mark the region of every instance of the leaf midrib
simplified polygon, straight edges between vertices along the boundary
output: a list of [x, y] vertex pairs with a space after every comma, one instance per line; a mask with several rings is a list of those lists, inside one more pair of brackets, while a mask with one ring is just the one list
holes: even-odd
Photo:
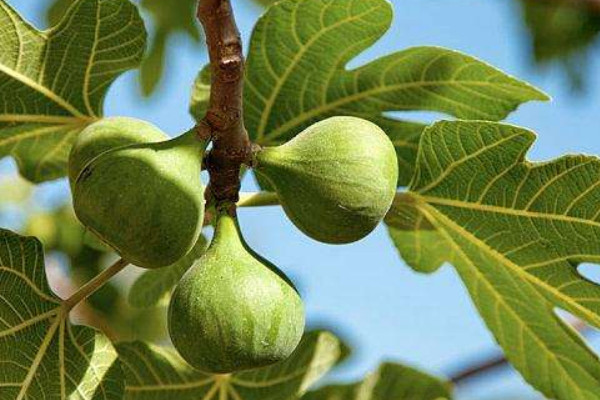
[[[495, 293], [498, 301], [504, 304], [507, 310], [509, 310], [529, 333], [542, 348], [546, 349], [547, 354], [555, 360], [556, 364], [564, 372], [564, 376], [572, 383], [571, 387], [575, 388], [579, 393], [583, 393], [581, 389], [566, 370], [561, 361], [572, 363], [580, 370], [598, 383], [598, 379], [589, 373], [586, 369], [582, 368], [571, 360], [558, 355], [551, 351], [543, 340], [542, 340], [524, 323], [519, 315], [512, 307], [505, 303], [503, 297], [499, 295], [492, 284], [482, 276], [479, 278], [487, 284], [490, 289]], [[443, 219], [454, 228], [455, 232], [462, 236], [467, 240], [476, 244], [480, 242], [479, 240], [470, 238], [470, 233], [464, 231], [464, 229], [442, 213], [432, 207], [427, 205], [427, 210], [421, 210], [425, 215], [429, 217], [454, 248], [471, 267], [474, 271], [480, 275], [482, 274], [477, 267], [458, 244], [453, 240], [452, 236], [445, 228], [440, 226], [439, 223], [432, 213]], [[485, 245], [483, 247], [487, 249], [492, 256], [502, 262], [503, 257], [494, 250]], [[509, 260], [506, 260], [509, 267], [513, 266]], [[527, 279], [536, 285], [536, 280]], [[517, 266], [517, 275], [521, 272]]]
[[529, 218], [539, 218], [555, 220], [565, 222], [582, 224], [592, 226], [595, 228], [600, 228], [600, 222], [562, 214], [554, 214], [528, 210], [509, 208], [505, 207], [465, 201], [460, 200], [448, 199], [432, 196], [421, 195], [416, 193], [410, 193], [411, 196], [415, 197], [422, 202], [430, 204], [436, 204], [460, 208], [464, 208], [478, 211], [498, 213]]
[[75, 107], [66, 100], [49, 89], [17, 71], [11, 69], [0, 62], [0, 73], [3, 73], [9, 77], [27, 86], [36, 91], [55, 103], [75, 117], [84, 118], [87, 116], [82, 113]]
[[27, 392], [29, 389], [37, 371], [45, 355], [47, 350], [51, 343], [58, 328], [62, 322], [62, 318], [57, 318], [55, 322], [51, 326], [46, 334], [42, 343], [32, 363], [26, 376], [16, 400], [23, 400], [27, 396]]
[[[263, 136], [270, 141], [276, 139], [297, 126], [312, 118], [350, 103], [356, 102], [368, 97], [379, 94], [384, 94], [390, 91], [399, 91], [409, 89], [415, 87], [425, 87], [441, 85], [453, 86], [459, 86], [463, 85], [469, 87], [475, 86], [480, 87], [490, 86], [499, 87], [510, 87], [514, 89], [519, 86], [509, 83], [498, 83], [462, 80], [460, 81], [438, 80], [434, 81], [426, 81], [404, 82], [392, 85], [380, 86], [367, 90], [358, 92], [329, 103], [323, 104], [308, 111], [300, 114], [280, 126], [267, 135], [264, 135], [264, 131], [258, 130], [259, 138]], [[478, 114], [483, 119], [495, 119], [495, 116], [469, 106], [465, 104], [461, 104], [462, 107], [471, 108], [473, 112]], [[401, 106], [396, 106], [394, 110], [400, 110]], [[404, 106], [405, 109], [411, 109], [411, 106]], [[265, 108], [265, 112], [271, 112]]]
[[[341, 26], [349, 22], [359, 19], [379, 8], [372, 8], [367, 11], [353, 16], [349, 18], [341, 19], [335, 23], [329, 26], [319, 30], [317, 34], [312, 37], [305, 43], [299, 42], [300, 48], [288, 65], [283, 74], [276, 78], [276, 84], [265, 104], [264, 108], [257, 131], [258, 137], [259, 140], [263, 138], [268, 118], [270, 116], [272, 108], [283, 86], [292, 72], [297, 67], [298, 63], [312, 46], [315, 43], [322, 37]], [[298, 22], [294, 20], [294, 25]]]

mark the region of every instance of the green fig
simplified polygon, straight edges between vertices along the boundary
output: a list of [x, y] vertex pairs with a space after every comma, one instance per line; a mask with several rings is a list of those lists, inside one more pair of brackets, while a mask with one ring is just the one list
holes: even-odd
[[288, 142], [278, 147], [266, 148], [256, 154], [255, 171], [269, 182], [277, 193], [286, 214], [299, 229], [312, 238], [325, 243], [339, 244], [354, 242], [368, 235], [384, 217], [391, 205], [395, 195], [398, 175], [397, 157], [393, 144], [385, 133], [376, 125], [368, 121], [353, 117], [333, 117], [313, 125]]
[[293, 352], [302, 337], [305, 321], [303, 304], [293, 284], [274, 266], [254, 253], [243, 241], [236, 218], [220, 213], [217, 220], [215, 234], [208, 250], [187, 272], [177, 286], [171, 299], [169, 310], [169, 333], [174, 345], [185, 360], [197, 369], [210, 373], [227, 373], [266, 366], [285, 359]]
[[103, 241], [114, 249], [128, 262], [147, 268], [157, 268], [172, 264], [188, 253], [196, 243], [202, 227], [204, 211], [204, 189], [200, 178], [202, 159], [207, 142], [198, 139], [194, 129], [181, 136], [164, 142], [128, 145], [104, 152], [91, 160], [78, 175], [73, 190], [74, 209], [79, 220]]
[[163, 141], [170, 138], [158, 128], [148, 122], [131, 118], [123, 117], [112, 117], [105, 118], [86, 127], [78, 136], [71, 150], [69, 157], [69, 168], [68, 175], [70, 184], [73, 189], [76, 179], [86, 165], [93, 159], [106, 151], [121, 147], [128, 145]]

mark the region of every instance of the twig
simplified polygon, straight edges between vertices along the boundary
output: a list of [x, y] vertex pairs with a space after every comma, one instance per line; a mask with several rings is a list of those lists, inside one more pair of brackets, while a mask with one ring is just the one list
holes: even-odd
[[207, 114], [197, 127], [200, 138], [212, 138], [213, 148], [204, 160], [210, 176], [210, 182], [207, 197], [218, 205], [222, 203], [237, 203], [240, 186], [240, 169], [242, 165], [251, 163], [252, 147], [243, 123], [243, 107], [244, 61], [242, 44], [231, 5], [229, 0], [199, 0], [197, 16], [205, 31], [211, 66], [211, 93]]

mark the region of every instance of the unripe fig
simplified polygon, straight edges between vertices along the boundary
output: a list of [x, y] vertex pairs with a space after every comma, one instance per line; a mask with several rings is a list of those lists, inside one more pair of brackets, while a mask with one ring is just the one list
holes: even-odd
[[254, 253], [242, 239], [236, 219], [226, 214], [220, 214], [217, 219], [215, 235], [208, 250], [187, 272], [177, 286], [171, 299], [169, 310], [169, 332], [174, 345], [185, 360], [197, 369], [210, 373], [227, 373], [266, 366], [287, 358], [297, 346], [303, 333], [305, 320], [302, 301], [292, 284], [283, 273], [270, 263]]
[[315, 124], [281, 146], [263, 149], [257, 153], [255, 171], [269, 181], [276, 192], [287, 215], [296, 226], [307, 235], [321, 242], [336, 244], [347, 243], [359, 240], [369, 234], [383, 218], [391, 206], [395, 194], [398, 175], [397, 157], [393, 144], [385, 133], [376, 125], [368, 121], [353, 117], [334, 117]]
[[74, 208], [77, 216], [82, 223], [129, 262], [145, 268], [157, 268], [172, 264], [188, 253], [197, 241], [203, 223], [204, 207], [204, 191], [200, 178], [202, 158], [207, 143], [198, 139], [192, 130], [182, 136], [163, 142], [128, 145], [104, 152], [88, 163], [77, 177], [73, 190]]
[[170, 138], [158, 128], [148, 122], [131, 118], [123, 117], [112, 117], [105, 118], [86, 127], [78, 136], [71, 150], [69, 157], [69, 169], [68, 173], [70, 186], [73, 188], [78, 175], [89, 162], [99, 155], [109, 150], [128, 145], [163, 141]]

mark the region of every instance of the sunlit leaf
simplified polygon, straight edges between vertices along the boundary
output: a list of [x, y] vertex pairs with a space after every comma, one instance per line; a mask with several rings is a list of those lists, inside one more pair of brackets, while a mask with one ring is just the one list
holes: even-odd
[[[388, 29], [392, 21], [392, 5], [386, 0], [284, 0], [274, 4], [258, 22], [252, 36], [248, 58], [245, 94], [245, 122], [252, 139], [262, 145], [278, 144], [291, 138], [312, 123], [337, 115], [351, 115], [368, 119], [380, 125], [390, 136], [397, 148], [400, 167], [400, 184], [405, 186], [412, 175], [419, 137], [424, 125], [387, 116], [386, 112], [419, 110], [440, 112], [465, 119], [501, 120], [522, 103], [533, 100], [546, 100], [547, 96], [538, 90], [480, 61], [457, 52], [435, 47], [418, 47], [391, 54], [356, 68], [348, 68], [348, 64], [360, 53], [374, 44]], [[201, 95], [196, 93], [194, 99], [201, 102]]]
[[72, 143], [80, 131], [88, 124], [102, 116], [103, 102], [108, 87], [122, 72], [138, 66], [144, 50], [146, 33], [136, 7], [126, 0], [78, 0], [73, 3], [59, 24], [47, 31], [39, 31], [21, 18], [4, 0], [0, 0], [0, 72], [0, 85], [3, 95], [0, 99], [0, 157], [11, 155], [15, 158], [23, 175], [29, 179], [36, 182], [54, 179], [65, 175], [67, 157]]
[[544, 163], [531, 163], [524, 158], [535, 138], [533, 132], [517, 127], [488, 122], [441, 122], [426, 130], [421, 140], [416, 170], [408, 193], [397, 197], [388, 224], [401, 254], [416, 270], [431, 271], [446, 259], [457, 269], [481, 314], [511, 362], [529, 382], [548, 397], [567, 400], [600, 399], [600, 361], [575, 331], [564, 323], [554, 312], [559, 307], [600, 328], [600, 286], [578, 275], [577, 264], [600, 261], [600, 159], [587, 156], [568, 156]]
[[154, 306], [171, 291], [185, 273], [192, 265], [205, 251], [208, 244], [204, 236], [200, 237], [193, 249], [185, 256], [173, 265], [162, 268], [146, 271], [135, 281], [130, 290], [129, 295], [129, 301], [132, 306], [140, 308], [144, 308]]
[[397, 193], [394, 202], [385, 219], [391, 239], [408, 265], [421, 272], [427, 273], [434, 272], [446, 261], [453, 259], [454, 248], [440, 238], [437, 228], [425, 217], [419, 208], [419, 204], [412, 195], [404, 193]]
[[[65, 268], [72, 283], [77, 286], [81, 286], [101, 272], [104, 265], [105, 255], [113, 251], [106, 248], [98, 249], [88, 245], [89, 239], [93, 234], [86, 230], [76, 217], [70, 204], [63, 204], [51, 210], [34, 212], [29, 214], [23, 229], [24, 233], [41, 241], [47, 254], [57, 252], [67, 257]], [[118, 292], [112, 283], [108, 282], [87, 299], [88, 303], [96, 309], [105, 313], [115, 312], [115, 306], [118, 296]]]
[[207, 65], [201, 69], [195, 81], [192, 93], [190, 108], [190, 112], [197, 121], [201, 120], [205, 116], [208, 106], [210, 95], [211, 76], [210, 65]]
[[363, 381], [351, 384], [327, 386], [318, 390], [307, 393], [301, 400], [440, 400], [452, 398], [448, 384], [436, 378], [409, 367], [394, 363], [384, 363], [374, 372], [366, 377]]
[[171, 349], [157, 347], [140, 342], [119, 344], [118, 350], [123, 363], [126, 377], [126, 400], [142, 400], [176, 398], [182, 400], [218, 400], [292, 400], [305, 393], [308, 388], [334, 366], [342, 354], [343, 346], [335, 336], [325, 332], [314, 332], [306, 335], [290, 358], [273, 366], [229, 375], [209, 375], [192, 369]]
[[50, 4], [46, 11], [46, 21], [49, 26], [53, 26], [59, 23], [69, 8], [74, 2], [76, 0], [54, 0]]
[[121, 399], [123, 394], [123, 378], [116, 352], [109, 340], [102, 334], [90, 328], [71, 325], [63, 302], [52, 293], [45, 276], [43, 251], [40, 242], [33, 238], [20, 236], [5, 230], [0, 230], [0, 399]]

